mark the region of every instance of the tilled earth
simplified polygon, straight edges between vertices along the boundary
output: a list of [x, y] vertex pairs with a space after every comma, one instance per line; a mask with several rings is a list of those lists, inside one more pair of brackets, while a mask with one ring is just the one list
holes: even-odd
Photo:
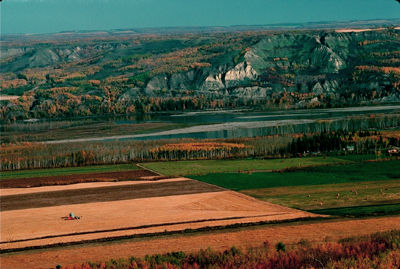
[[[185, 230], [217, 228], [230, 225], [313, 218], [319, 216], [313, 214], [257, 200], [251, 197], [213, 185], [185, 178], [150, 181], [120, 182], [104, 182], [34, 188], [9, 188], [10, 194], [1, 193], [0, 216], [2, 225], [0, 238], [1, 268], [24, 268], [26, 264], [30, 268], [42, 268], [50, 263], [57, 264], [60, 257], [47, 257], [51, 260], [45, 265], [37, 261], [26, 261], [24, 255], [29, 259], [29, 254], [25, 250], [68, 246], [66, 249], [76, 244], [84, 244], [98, 242], [118, 241], [122, 238], [148, 237], [167, 232], [180, 233]], [[67, 221], [63, 218], [73, 211], [80, 219]], [[17, 262], [6, 257], [19, 257]], [[70, 259], [73, 264], [81, 259]], [[16, 256], [11, 253], [22, 253]], [[118, 172], [119, 177], [124, 173]], [[101, 173], [109, 175], [115, 173]], [[61, 258], [60, 262], [65, 263]]]
[[0, 180], [0, 188], [13, 188], [34, 187], [45, 186], [74, 184], [78, 183], [91, 182], [117, 181], [126, 180], [142, 180], [143, 176], [144, 177], [158, 176], [156, 174], [150, 171], [142, 169], [144, 170], [137, 170], [117, 172], [110, 172], [83, 174], [79, 174], [59, 176], [33, 177], [29, 178], [13, 179], [8, 179]]
[[153, 183], [129, 185], [105, 187], [93, 188], [87, 188], [72, 190], [68, 190], [49, 192], [43, 192], [27, 194], [2, 196], [1, 201], [0, 208], [2, 212], [10, 210], [14, 210], [64, 205], [79, 204], [113, 201], [154, 197], [160, 197], [176, 195], [210, 192], [214, 192], [223, 190], [222, 188], [197, 181], [188, 180], [180, 182], [157, 182]]

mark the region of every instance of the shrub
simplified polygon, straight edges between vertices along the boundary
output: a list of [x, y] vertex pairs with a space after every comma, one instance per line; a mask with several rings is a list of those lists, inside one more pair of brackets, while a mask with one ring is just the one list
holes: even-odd
[[275, 247], [277, 251], [280, 251], [284, 252], [286, 247], [285, 246], [283, 242], [278, 242]]

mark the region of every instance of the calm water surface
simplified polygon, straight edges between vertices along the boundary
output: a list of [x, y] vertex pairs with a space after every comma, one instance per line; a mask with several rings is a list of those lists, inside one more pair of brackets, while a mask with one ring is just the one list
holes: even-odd
[[191, 112], [175, 114], [166, 114], [168, 113], [128, 117], [123, 119], [122, 118], [111, 120], [118, 124], [131, 124], [151, 122], [180, 123], [189, 124], [190, 127], [181, 128], [144, 134], [113, 136], [51, 141], [45, 143], [80, 142], [85, 141], [128, 140], [136, 140], [182, 138], [223, 138], [252, 137], [266, 135], [308, 131], [320, 131], [321, 125], [321, 120], [327, 120], [333, 122], [330, 126], [334, 129], [339, 129], [344, 126], [336, 124], [351, 116], [377, 114], [383, 113], [387, 114], [400, 113], [400, 105], [393, 106], [361, 107], [326, 109], [318, 110], [309, 110], [262, 112], [255, 112], [239, 110], [220, 111]]

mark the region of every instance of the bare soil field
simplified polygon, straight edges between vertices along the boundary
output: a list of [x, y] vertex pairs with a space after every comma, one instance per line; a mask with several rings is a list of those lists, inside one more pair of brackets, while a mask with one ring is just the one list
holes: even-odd
[[371, 234], [376, 232], [393, 230], [400, 227], [400, 216], [354, 220], [327, 221], [315, 223], [298, 223], [261, 226], [250, 229], [237, 229], [233, 231], [208, 232], [199, 234], [185, 235], [178, 235], [166, 237], [144, 238], [115, 242], [77, 246], [44, 250], [38, 250], [34, 252], [24, 252], [1, 255], [1, 268], [9, 269], [20, 268], [53, 268], [58, 264], [66, 265], [83, 263], [87, 261], [98, 262], [112, 259], [127, 258], [134, 256], [140, 257], [148, 254], [165, 253], [175, 251], [184, 251], [188, 253], [209, 247], [218, 250], [223, 250], [234, 246], [243, 248], [253, 246], [258, 246], [267, 241], [273, 244], [280, 242], [287, 244], [296, 243], [303, 239], [309, 240], [311, 242], [334, 241], [346, 237]]
[[[37, 187], [25, 188], [8, 188], [0, 189], [0, 200], [1, 196], [27, 194], [43, 192], [48, 192], [59, 191], [80, 189], [93, 188], [105, 187], [122, 186], [128, 185], [147, 184], [151, 184], [155, 182], [155, 180], [150, 180], [146, 178], [142, 178], [141, 180], [130, 181], [106, 182], [101, 182], [79, 183], [67, 185], [57, 185]], [[187, 181], [187, 178], [170, 178], [166, 179], [163, 179], [159, 182], [168, 182]]]
[[58, 176], [34, 177], [28, 178], [12, 179], [8, 179], [0, 180], [0, 188], [16, 188], [35, 187], [44, 186], [73, 184], [77, 183], [92, 182], [106, 182], [110, 181], [133, 180], [143, 180], [144, 177], [154, 177], [158, 175], [147, 170], [131, 170], [133, 171], [111, 172], [78, 174]]
[[[181, 231], [189, 228], [194, 229], [205, 227], [223, 226], [238, 223], [260, 222], [313, 217], [317, 215], [263, 202], [236, 192], [228, 191], [212, 185], [191, 180], [180, 180], [173, 182], [159, 182], [108, 187], [76, 189], [18, 195], [2, 196], [2, 207], [1, 218], [2, 222], [0, 246], [2, 250], [21, 248], [108, 238], [114, 239], [123, 236], [131, 236], [142, 234], [160, 233], [166, 231]], [[77, 220], [67, 221], [63, 219], [70, 211], [83, 218]]]
[[191, 194], [195, 193], [214, 192], [223, 190], [222, 188], [202, 182], [191, 180], [176, 182], [156, 182], [152, 184], [146, 184], [124, 185], [93, 188], [75, 189], [71, 189], [56, 191], [31, 193], [16, 195], [6, 195], [1, 197], [1, 202], [0, 207], [2, 212], [12, 210], [16, 210], [32, 208], [51, 207], [63, 205], [67, 205], [91, 203], [135, 199], [153, 197], [161, 197], [175, 195]]

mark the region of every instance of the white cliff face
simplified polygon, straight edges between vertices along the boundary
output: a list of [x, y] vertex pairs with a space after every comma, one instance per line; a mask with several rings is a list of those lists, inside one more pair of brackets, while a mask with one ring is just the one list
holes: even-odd
[[256, 80], [258, 77], [258, 73], [253, 69], [251, 65], [246, 62], [241, 62], [233, 68], [229, 70], [225, 73], [221, 73], [214, 75], [209, 75], [205, 80], [202, 87], [203, 89], [212, 90], [217, 90], [225, 88], [232, 87], [240, 85], [242, 81], [249, 80]]
[[328, 62], [334, 67], [335, 71], [336, 72], [337, 72], [343, 68], [345, 68], [345, 64], [343, 60], [330, 48], [328, 48], [329, 54], [330, 56]]
[[222, 73], [215, 75], [210, 74], [205, 80], [202, 87], [203, 90], [218, 90], [224, 88], [225, 88], [225, 86], [222, 80]]
[[257, 79], [258, 75], [256, 71], [253, 69], [251, 65], [246, 62], [242, 62], [238, 64], [234, 67], [234, 68], [228, 71], [225, 75], [225, 84], [227, 87], [234, 86], [238, 84], [238, 82], [245, 80], [253, 80]]
[[311, 56], [311, 64], [314, 66], [321, 66], [323, 72], [331, 72], [336, 73], [340, 70], [344, 68], [345, 68], [345, 63], [331, 48], [321, 45], [320, 46], [316, 48]]
[[333, 62], [333, 64], [336, 68], [336, 72], [337, 72], [341, 69], [345, 67], [344, 61], [337, 57], [338, 58], [331, 57], [330, 60], [330, 62]]
[[53, 50], [49, 49], [44, 49], [42, 50], [36, 51], [34, 55], [29, 58], [30, 65], [33, 67], [35, 67], [47, 65], [56, 63], [59, 61], [59, 57]]
[[328, 81], [325, 81], [325, 83], [323, 85], [324, 90], [327, 92], [334, 92], [339, 89], [339, 84], [337, 80], [332, 80]]
[[339, 85], [337, 81], [335, 80], [328, 80], [330, 81], [326, 81], [323, 83], [318, 82], [313, 86], [312, 91], [313, 93], [318, 95], [324, 93], [335, 92], [339, 87]]
[[222, 78], [221, 80], [222, 74], [216, 74], [218, 75], [213, 76], [215, 75], [210, 75], [207, 77], [205, 81], [207, 82], [214, 83], [222, 83]]
[[[251, 68], [255, 71], [257, 75], [263, 72], [263, 71], [267, 65], [267, 63], [263, 56], [257, 54], [254, 49], [251, 49], [245, 53], [244, 58], [247, 64], [251, 66]], [[262, 68], [257, 68], [260, 67]]]
[[73, 51], [73, 52], [68, 55], [68, 61], [75, 61], [81, 59], [80, 55], [81, 49], [80, 47], [76, 47]]
[[51, 61], [56, 62], [59, 60], [59, 56], [52, 50], [49, 49], [45, 51], [48, 53], [49, 57], [51, 60]]
[[20, 56], [27, 52], [32, 51], [32, 49], [30, 48], [1, 48], [0, 53], [0, 59], [4, 59], [10, 57]]
[[315, 94], [322, 94], [324, 90], [322, 86], [319, 82], [317, 82], [312, 89], [312, 92]]

